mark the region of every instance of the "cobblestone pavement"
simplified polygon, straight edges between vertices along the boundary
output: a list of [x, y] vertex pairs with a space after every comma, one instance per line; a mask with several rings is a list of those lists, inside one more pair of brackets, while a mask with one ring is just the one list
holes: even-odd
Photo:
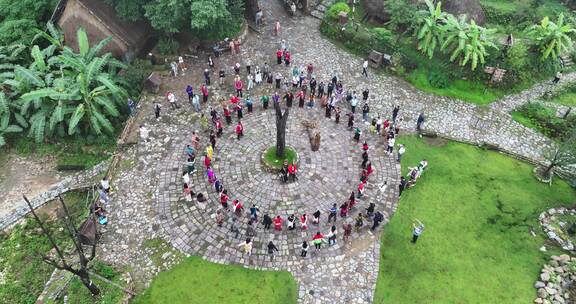
[[[244, 236], [248, 219], [244, 214], [240, 221], [241, 236], [235, 239], [228, 230], [230, 215], [224, 228], [216, 226], [214, 216], [219, 206], [217, 194], [207, 183], [201, 157], [197, 158], [197, 169], [192, 178], [193, 190], [202, 192], [209, 198], [205, 206], [182, 200], [181, 172], [184, 167], [184, 149], [193, 130], [201, 130], [202, 150], [207, 143], [207, 135], [198, 124], [198, 116], [186, 102], [185, 86], [191, 83], [197, 91], [207, 58], [190, 60], [190, 69], [183, 76], [163, 78], [163, 89], [156, 99], [162, 102], [164, 93], [169, 90], [175, 93], [182, 107], [174, 111], [165, 104], [161, 119], [146, 118], [144, 124], [153, 131], [149, 142], [142, 142], [125, 153], [126, 166], [114, 180], [117, 190], [109, 207], [110, 223], [105, 229], [101, 256], [111, 263], [130, 266], [142, 277], [137, 279], [147, 282], [159, 271], [169, 268], [178, 261], [165, 254], [165, 262], [155, 262], [145, 240], [161, 238], [186, 255], [200, 255], [213, 262], [238, 264], [254, 269], [287, 269], [293, 273], [299, 284], [299, 302], [304, 303], [371, 303], [377, 277], [379, 260], [379, 240], [364, 230], [353, 234], [351, 244], [342, 244], [342, 219], [338, 220], [339, 239], [336, 245], [324, 248], [318, 253], [311, 249], [308, 258], [299, 257], [299, 245], [303, 239], [309, 239], [316, 229], [326, 233], [329, 227], [324, 223], [318, 228], [310, 224], [308, 230], [273, 232], [257, 228], [252, 257], [243, 256], [238, 245]], [[400, 117], [404, 117], [403, 132], [413, 129], [419, 112], [424, 112], [427, 117], [425, 129], [455, 139], [478, 144], [489, 143], [533, 160], [542, 160], [542, 149], [551, 143], [546, 138], [514, 122], [505, 111], [470, 104], [417, 91], [408, 84], [394, 77], [371, 73], [367, 81], [361, 74], [362, 60], [339, 49], [321, 36], [318, 30], [319, 21], [311, 17], [288, 18], [283, 14], [280, 2], [271, 0], [261, 3], [268, 20], [261, 33], [249, 35], [239, 55], [226, 55], [215, 59], [216, 71], [222, 66], [226, 67], [227, 79], [224, 85], [215, 84], [217, 76], [213, 75], [209, 103], [202, 105], [204, 113], [209, 116], [208, 106], [215, 106], [221, 112], [219, 103], [232, 93], [231, 67], [237, 62], [242, 64], [242, 78], [246, 79], [245, 64], [250, 63], [253, 67], [268, 62], [275, 73], [281, 72], [286, 80], [292, 68], [275, 65], [275, 54], [281, 39], [285, 39], [297, 66], [314, 63], [316, 80], [327, 82], [335, 73], [343, 81], [345, 89], [360, 91], [370, 88], [371, 117], [380, 114], [390, 118], [393, 104], [401, 105]], [[332, 203], [341, 204], [356, 185], [359, 173], [360, 154], [358, 145], [351, 140], [352, 133], [345, 128], [345, 115], [340, 125], [324, 118], [321, 108], [291, 110], [286, 141], [300, 152], [300, 180], [286, 185], [280, 184], [277, 175], [263, 171], [260, 164], [260, 151], [275, 143], [273, 109], [262, 110], [258, 98], [264, 93], [271, 94], [276, 90], [268, 84], [262, 84], [251, 92], [255, 100], [255, 112], [244, 115], [245, 136], [239, 141], [234, 137], [233, 126], [228, 126], [216, 145], [214, 165], [215, 173], [229, 191], [231, 200], [240, 199], [247, 209], [252, 202], [258, 205], [262, 215], [266, 212], [286, 218], [288, 214], [311, 213], [320, 207], [325, 222], [328, 208]], [[367, 131], [366, 125], [361, 126], [371, 148], [371, 159], [377, 169], [367, 189], [367, 195], [355, 209], [352, 217], [372, 200], [386, 215], [385, 224], [396, 209], [399, 165], [383, 152], [383, 140]], [[317, 121], [322, 138], [320, 151], [312, 153], [301, 123], [305, 119]], [[272, 262], [268, 259], [264, 245], [271, 240], [281, 249]], [[281, 36], [272, 36], [271, 24], [278, 19], [282, 26]], [[152, 115], [151, 104], [139, 104], [140, 115]], [[389, 184], [381, 189], [384, 181]]]

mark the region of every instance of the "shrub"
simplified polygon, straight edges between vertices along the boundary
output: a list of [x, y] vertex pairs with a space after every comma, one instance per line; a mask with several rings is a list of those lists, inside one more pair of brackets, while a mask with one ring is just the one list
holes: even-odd
[[451, 82], [451, 79], [450, 79], [448, 74], [444, 73], [441, 71], [435, 69], [430, 71], [427, 78], [429, 83], [432, 87], [439, 88], [445, 88], [449, 86]]
[[555, 109], [548, 108], [541, 104], [541, 103], [526, 103], [517, 110], [525, 117], [528, 118], [533, 125], [541, 132], [545, 135], [556, 140], [562, 138], [575, 128], [576, 128], [576, 116], [574, 115], [570, 116], [565, 119], [557, 117]]
[[389, 30], [385, 28], [382, 27], [372, 28], [372, 33], [374, 34], [375, 42], [375, 46], [377, 50], [382, 51], [390, 51], [392, 42], [395, 38], [393, 33]]
[[330, 6], [328, 10], [326, 12], [326, 18], [331, 21], [335, 21], [339, 18], [338, 16], [340, 12], [343, 12], [350, 13], [351, 9], [350, 8], [346, 3], [342, 2], [337, 2]]
[[128, 90], [129, 95], [135, 99], [137, 102], [136, 97], [141, 93], [144, 82], [149, 75], [152, 69], [150, 62], [147, 60], [143, 60], [137, 59], [130, 65], [125, 70], [123, 79], [124, 83], [124, 87]]
[[159, 41], [157, 46], [158, 52], [162, 55], [168, 55], [175, 54], [180, 46], [178, 41], [172, 37], [161, 37]]

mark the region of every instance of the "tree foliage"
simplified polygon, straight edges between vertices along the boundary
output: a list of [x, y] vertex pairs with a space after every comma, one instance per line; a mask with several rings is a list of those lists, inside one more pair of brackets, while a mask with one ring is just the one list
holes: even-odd
[[469, 63], [472, 70], [475, 70], [479, 64], [484, 64], [488, 53], [487, 48], [492, 48], [497, 49], [497, 46], [491, 41], [492, 35], [497, 31], [494, 29], [487, 29], [478, 25], [472, 20], [468, 23], [464, 14], [457, 18], [448, 13], [445, 27], [446, 37], [440, 49], [450, 52], [450, 61], [454, 61], [458, 59], [459, 65], [464, 66]]
[[563, 14], [560, 14], [556, 22], [551, 22], [547, 16], [542, 19], [540, 23], [532, 26], [527, 29], [527, 33], [534, 41], [538, 47], [541, 54], [541, 59], [544, 60], [549, 58], [556, 60], [562, 53], [570, 51], [573, 47], [573, 43], [571, 37], [576, 31], [570, 23], [565, 23]]
[[446, 13], [441, 11], [441, 2], [438, 2], [435, 7], [434, 4], [431, 0], [426, 0], [427, 10], [418, 12], [422, 16], [419, 20], [420, 26], [417, 33], [418, 45], [419, 50], [430, 58], [432, 58], [436, 49], [440, 46], [443, 40], [444, 32], [444, 25], [446, 22]]
[[7, 45], [14, 43], [18, 43], [29, 44], [34, 34], [35, 30], [42, 27], [45, 22], [49, 19], [58, 0], [0, 0], [0, 44]]
[[[46, 38], [51, 44], [42, 50], [37, 44], [27, 49], [32, 59], [28, 65], [13, 63], [19, 49], [6, 50], [10, 55], [0, 56], [0, 67], [6, 68], [0, 75], [4, 89], [9, 95], [0, 95], [0, 137], [4, 133], [21, 131], [27, 129], [29, 136], [40, 142], [47, 137], [80, 134], [93, 134], [112, 133], [114, 129], [111, 119], [120, 116], [118, 108], [126, 98], [125, 90], [118, 85], [119, 81], [116, 77], [116, 69], [124, 66], [109, 54], [99, 55], [111, 38], [103, 40], [91, 48], [86, 33], [82, 28], [77, 31], [77, 39], [79, 52], [75, 52], [70, 48], [61, 44], [63, 40], [60, 33], [50, 24], [48, 33], [43, 33], [37, 36]], [[5, 139], [1, 138], [0, 143], [4, 145]]]
[[106, 2], [114, 7], [119, 15], [123, 18], [132, 21], [147, 19], [155, 29], [168, 33], [176, 33], [184, 31], [189, 31], [202, 38], [222, 38], [236, 31], [242, 20], [244, 9], [244, 2], [241, 0], [106, 0]]

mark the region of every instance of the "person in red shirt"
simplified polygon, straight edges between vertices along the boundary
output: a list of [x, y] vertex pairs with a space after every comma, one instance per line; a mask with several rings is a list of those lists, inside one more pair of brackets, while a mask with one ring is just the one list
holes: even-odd
[[312, 63], [309, 63], [307, 66], [307, 78], [310, 79], [311, 79], [313, 72], [314, 68]]
[[364, 151], [368, 151], [369, 149], [369, 147], [366, 141], [364, 141], [362, 148]]
[[220, 120], [221, 119], [217, 119], [215, 123], [215, 127], [217, 131], [216, 135], [218, 136], [216, 137], [220, 137], [221, 136], [223, 131], [222, 124]]
[[343, 203], [340, 207], [340, 216], [342, 217], [346, 217], [348, 212], [348, 202]]
[[205, 84], [203, 84], [202, 83], [201, 90], [203, 97], [203, 101], [205, 104], [208, 100], [209, 93], [207, 88]]
[[241, 204], [239, 200], [235, 199], [233, 202], [233, 211], [237, 217], [241, 216], [241, 213], [243, 209], [243, 205]]
[[205, 155], [204, 158], [204, 163], [206, 168], [209, 168], [211, 164], [211, 159], [207, 156], [209, 155]]
[[222, 206], [225, 210], [228, 210], [228, 206], [227, 202], [229, 198], [227, 194], [227, 190], [225, 188], [220, 194], [220, 202]]
[[278, 49], [276, 53], [277, 60], [277, 64], [282, 64], [283, 51], [279, 49]]
[[366, 167], [367, 175], [368, 176], [374, 172], [374, 170], [371, 164], [371, 162], [368, 162]]
[[308, 229], [307, 228], [308, 218], [306, 214], [303, 214], [300, 218], [301, 229], [304, 230]]
[[223, 104], [223, 111], [225, 119], [227, 124], [230, 125], [232, 121], [231, 114], [231, 113], [227, 105], [225, 104]]
[[360, 198], [362, 197], [365, 189], [365, 181], [361, 181], [363, 182], [360, 182], [357, 189], [358, 189], [357, 197]]
[[297, 94], [296, 96], [299, 100], [299, 107], [302, 108], [304, 107], [305, 99], [305, 95], [303, 90], [300, 90]]
[[297, 175], [296, 177], [297, 169], [297, 168], [295, 164], [291, 164], [288, 166], [288, 170], [289, 176], [292, 180], [293, 181], [297, 180]]
[[325, 241], [324, 239], [324, 235], [320, 232], [318, 231], [313, 237], [312, 242], [315, 246], [316, 250], [322, 249], [321, 248], [321, 244]]
[[387, 133], [387, 130], [390, 125], [390, 121], [386, 119], [383, 123], [383, 129], [386, 130], [382, 133]]
[[274, 222], [274, 226], [275, 230], [280, 231], [282, 230], [282, 224], [283, 220], [282, 219], [279, 215], [275, 217], [273, 221]]
[[243, 97], [243, 83], [239, 77], [238, 77], [235, 82], [234, 86], [236, 91], [236, 96]]
[[235, 105], [236, 104], [239, 102], [239, 98], [237, 96], [231, 95], [230, 102]]
[[243, 135], [243, 126], [241, 121], [239, 120], [235, 130], [237, 135], [238, 140], [240, 140]]
[[289, 51], [286, 50], [284, 53], [284, 61], [286, 66], [289, 66], [290, 64], [291, 59], [291, 55]]

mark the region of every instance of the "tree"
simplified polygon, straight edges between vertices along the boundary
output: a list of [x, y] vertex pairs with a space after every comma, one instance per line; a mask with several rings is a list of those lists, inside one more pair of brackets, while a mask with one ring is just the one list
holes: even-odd
[[127, 20], [134, 21], [145, 19], [149, 20], [152, 26], [156, 29], [169, 34], [185, 31], [190, 31], [195, 35], [202, 38], [212, 38], [219, 39], [230, 35], [236, 32], [243, 19], [244, 7], [244, 0], [238, 0], [127, 0], [104, 0], [109, 4], [115, 7], [118, 14], [123, 18]]
[[[49, 23], [48, 27], [49, 33], [38, 34], [53, 44], [43, 49], [35, 44], [30, 50], [30, 57], [34, 60], [27, 66], [9, 64], [9, 69], [0, 73], [9, 100], [11, 116], [23, 127], [27, 127], [29, 136], [40, 142], [46, 137], [56, 134], [62, 136], [76, 134], [93, 134], [112, 133], [114, 129], [111, 119], [119, 116], [120, 112], [116, 106], [124, 104], [127, 94], [119, 85], [120, 81], [116, 76], [116, 70], [125, 66], [108, 55], [98, 56], [111, 38], [105, 39], [91, 48], [85, 31], [81, 29], [77, 30], [78, 53], [62, 44], [63, 40], [60, 33]], [[5, 65], [0, 65], [0, 72]]]
[[418, 49], [425, 54], [431, 59], [432, 58], [437, 47], [440, 47], [444, 34], [444, 25], [446, 22], [446, 13], [442, 12], [441, 7], [441, 2], [438, 2], [435, 7], [431, 0], [426, 0], [426, 4], [428, 9], [424, 11], [420, 11], [421, 18], [420, 21], [420, 28], [417, 33], [418, 45]]
[[549, 180], [552, 176], [554, 169], [561, 167], [572, 167], [576, 165], [576, 130], [572, 130], [570, 134], [566, 135], [557, 145], [555, 145], [546, 152], [545, 156], [548, 162], [548, 164], [544, 167], [542, 167], [537, 170], [537, 174], [541, 176], [544, 179]]
[[476, 69], [479, 63], [483, 65], [488, 54], [487, 48], [489, 47], [497, 49], [497, 46], [490, 40], [492, 34], [497, 31], [494, 29], [487, 29], [477, 25], [473, 19], [468, 23], [464, 15], [457, 18], [450, 14], [447, 14], [447, 22], [444, 26], [446, 34], [446, 38], [442, 45], [441, 49], [450, 52], [450, 61], [459, 60], [459, 65], [464, 66], [469, 62], [472, 70]]
[[402, 32], [405, 33], [413, 28], [417, 19], [416, 17], [417, 7], [411, 1], [403, 0], [384, 0], [384, 5], [385, 11], [389, 13], [390, 17], [389, 25], [397, 29], [402, 29]]
[[286, 108], [283, 114], [279, 102], [274, 102], [274, 107], [276, 115], [276, 156], [280, 158], [285, 156], [285, 148], [286, 144], [285, 141], [286, 129], [286, 125], [289, 114], [289, 108]]
[[[79, 238], [79, 234], [71, 219], [67, 208], [62, 198], [59, 195], [58, 197], [63, 209], [63, 214], [61, 218], [72, 241], [79, 257], [79, 268], [75, 268], [67, 262], [61, 249], [55, 242], [51, 234], [44, 226], [42, 222], [35, 212], [30, 202], [24, 194], [23, 197], [27, 204], [34, 218], [39, 225], [43, 233], [48, 239], [56, 253], [57, 257], [57, 260], [47, 255], [42, 257], [44, 262], [58, 269], [68, 271], [77, 276], [84, 285], [91, 293], [94, 297], [100, 294], [99, 288], [93, 284], [90, 278], [88, 270], [88, 263], [94, 259], [96, 251], [97, 242], [93, 242], [91, 249], [91, 254], [88, 258], [84, 252], [81, 242]], [[95, 217], [91, 215], [91, 220], [96, 221]]]
[[527, 29], [527, 33], [535, 42], [541, 54], [541, 59], [544, 60], [548, 58], [555, 60], [563, 53], [572, 50], [573, 44], [571, 37], [576, 31], [570, 23], [564, 23], [564, 15], [561, 13], [558, 17], [557, 22], [555, 23], [549, 20], [547, 16], [542, 19], [540, 23], [532, 26]]

